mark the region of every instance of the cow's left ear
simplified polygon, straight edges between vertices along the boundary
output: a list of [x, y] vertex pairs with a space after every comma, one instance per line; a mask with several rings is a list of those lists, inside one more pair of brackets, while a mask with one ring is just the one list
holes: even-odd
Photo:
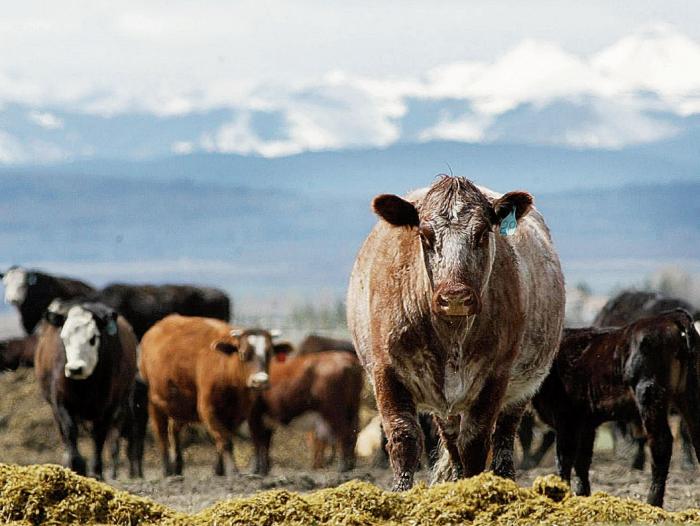
[[504, 219], [513, 211], [515, 211], [515, 216], [518, 221], [530, 212], [533, 202], [533, 197], [530, 193], [522, 191], [513, 191], [505, 194], [499, 198], [495, 199], [492, 204], [495, 217], [495, 224], [499, 224]]

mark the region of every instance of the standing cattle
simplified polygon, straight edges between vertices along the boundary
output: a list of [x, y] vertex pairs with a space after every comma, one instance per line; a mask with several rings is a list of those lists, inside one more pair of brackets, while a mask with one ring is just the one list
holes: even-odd
[[0, 370], [16, 370], [20, 367], [33, 367], [35, 351], [38, 337], [35, 333], [28, 336], [0, 341]]
[[[269, 387], [269, 362], [275, 350], [270, 332], [259, 329], [234, 329], [224, 321], [208, 318], [170, 315], [157, 323], [145, 334], [141, 342], [140, 371], [149, 387], [149, 414], [161, 450], [165, 475], [182, 474], [183, 462], [179, 432], [186, 423], [202, 421], [215, 442], [217, 451], [215, 474], [220, 475], [236, 470], [233, 454], [232, 435], [241, 423], [248, 418], [253, 403], [261, 391]], [[175, 447], [175, 459], [172, 463], [169, 452], [170, 448], [169, 422]], [[255, 445], [263, 440], [257, 433], [259, 429], [251, 425], [251, 434]], [[230, 468], [226, 469], [227, 458]]]
[[116, 425], [131, 391], [136, 371], [136, 352], [137, 342], [129, 323], [112, 309], [102, 304], [85, 302], [72, 305], [67, 309], [47, 310], [47, 323], [43, 324], [37, 345], [35, 360], [35, 372], [44, 397], [51, 406], [68, 454], [68, 466], [79, 474], [86, 474], [86, 464], [77, 447], [79, 423], [84, 420], [92, 422], [91, 432], [94, 445], [94, 456], [92, 464], [92, 475], [102, 479], [102, 450], [109, 431]]
[[559, 343], [564, 316], [564, 285], [559, 263], [543, 218], [532, 206], [532, 197], [526, 192], [511, 192], [501, 196], [476, 186], [465, 178], [442, 176], [429, 188], [413, 192], [406, 200], [392, 194], [375, 197], [372, 207], [382, 220], [375, 226], [358, 254], [352, 273], [348, 293], [348, 322], [358, 354], [372, 381], [387, 438], [395, 491], [411, 488], [421, 453], [420, 431], [416, 416], [418, 409], [434, 412], [445, 449], [434, 478], [471, 476], [484, 470], [493, 435], [494, 445], [493, 470], [499, 475], [514, 478], [513, 443], [520, 416], [547, 373]]
[[555, 428], [559, 474], [565, 480], [570, 480], [572, 465], [579, 479], [574, 489], [577, 494], [590, 495], [589, 471], [596, 427], [604, 421], [641, 419], [652, 454], [652, 480], [647, 500], [651, 505], [662, 506], [672, 449], [673, 438], [668, 423], [669, 406], [676, 406], [689, 429], [696, 454], [700, 456], [700, 394], [697, 365], [699, 336], [693, 328], [691, 316], [681, 309], [639, 320], [621, 328], [600, 328], [566, 329], [559, 352], [550, 373], [532, 402], [543, 420]]
[[184, 285], [133, 285], [116, 283], [107, 286], [99, 292], [99, 299], [114, 308], [131, 323], [138, 338], [141, 339], [148, 329], [161, 319], [171, 314], [179, 314], [185, 316], [197, 316], [219, 319], [228, 322], [231, 316], [230, 300], [227, 294], [215, 288], [199, 287]]
[[[689, 312], [694, 312], [694, 307], [682, 299], [669, 297], [653, 292], [631, 290], [625, 291], [610, 299], [603, 307], [593, 322], [594, 327], [605, 327], [622, 326], [651, 315], [657, 314], [677, 308], [683, 309]], [[631, 437], [636, 444], [636, 452], [632, 464], [633, 469], [643, 470], [646, 456], [644, 447], [646, 442], [640, 422], [633, 422], [625, 425], [617, 425], [615, 429], [621, 432], [622, 436]], [[682, 422], [681, 427], [682, 446], [684, 454], [683, 467], [692, 469], [695, 463], [694, 454], [687, 428]], [[700, 327], [696, 321], [695, 329], [700, 333]]]
[[96, 291], [93, 287], [81, 281], [69, 278], [53, 276], [36, 270], [13, 266], [0, 276], [5, 287], [5, 302], [16, 306], [19, 311], [23, 327], [27, 334], [31, 334], [43, 316], [50, 303], [55, 299], [61, 299], [65, 300], [92, 295]]
[[[319, 415], [338, 444], [341, 456], [339, 469], [344, 472], [355, 467], [355, 446], [359, 425], [358, 418], [361, 392], [363, 385], [363, 373], [356, 356], [343, 351], [325, 351], [295, 356], [283, 361], [274, 360], [270, 366], [270, 388], [264, 392], [255, 405], [249, 421], [251, 432], [265, 438], [256, 449], [255, 473], [266, 474], [270, 469], [269, 453], [272, 431], [265, 426], [264, 419], [265, 414], [285, 425], [305, 413], [313, 412]], [[315, 451], [314, 458], [321, 454]]]

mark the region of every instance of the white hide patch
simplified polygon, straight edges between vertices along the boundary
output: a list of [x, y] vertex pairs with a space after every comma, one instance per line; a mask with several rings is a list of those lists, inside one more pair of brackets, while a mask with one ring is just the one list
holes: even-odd
[[248, 343], [254, 350], [254, 354], [256, 359], [260, 360], [264, 363], [266, 356], [266, 338], [261, 335], [250, 335], [246, 338], [248, 339]]
[[700, 334], [700, 321], [696, 321], [695, 323], [694, 321], [694, 326], [699, 336]]
[[28, 285], [27, 282], [27, 274], [25, 270], [20, 268], [14, 268], [7, 271], [3, 276], [2, 281], [5, 287], [5, 291], [4, 298], [6, 303], [16, 305], [21, 305], [26, 298]]
[[80, 306], [74, 306], [69, 310], [60, 334], [65, 349], [66, 363], [64, 372], [66, 377], [78, 380], [87, 378], [93, 373], [98, 361], [98, 350], [100, 342], [100, 335], [98, 327], [91, 313]]

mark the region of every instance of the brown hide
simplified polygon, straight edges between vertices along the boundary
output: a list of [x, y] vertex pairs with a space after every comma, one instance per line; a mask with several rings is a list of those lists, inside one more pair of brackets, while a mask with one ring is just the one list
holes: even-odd
[[[166, 474], [182, 473], [182, 461], [177, 434], [185, 423], [202, 421], [215, 441], [219, 457], [216, 469], [218, 474], [224, 474], [224, 453], [230, 453], [232, 433], [248, 416], [252, 403], [259, 393], [247, 386], [250, 376], [259, 371], [254, 358], [237, 337], [231, 335], [232, 326], [218, 319], [170, 315], [158, 322], [146, 332], [141, 342], [140, 371], [149, 386], [149, 411], [155, 432], [160, 442]], [[172, 421], [176, 443], [177, 457], [173, 467], [168, 456], [169, 443], [168, 420]], [[263, 331], [270, 346], [272, 340], [267, 332]], [[232, 469], [236, 469], [232, 457], [228, 456]]]
[[[437, 469], [438, 479], [478, 473], [484, 469], [495, 424], [493, 469], [499, 474], [512, 477], [512, 439], [523, 409], [546, 375], [558, 345], [564, 318], [564, 287], [559, 262], [542, 216], [530, 205], [531, 197], [522, 191], [500, 196], [460, 178], [442, 177], [430, 188], [411, 193], [402, 204], [382, 196], [374, 201], [375, 210], [389, 204], [394, 208], [372, 230], [357, 256], [348, 288], [348, 322], [359, 357], [373, 384], [385, 431], [394, 475], [394, 489], [411, 487], [422, 447], [416, 415], [418, 409], [435, 413], [447, 451]], [[498, 221], [512, 208], [519, 218], [516, 234], [506, 237], [498, 233]], [[446, 243], [457, 236], [460, 241], [447, 251]], [[416, 208], [419, 217], [407, 212], [406, 202]]]
[[[361, 391], [363, 386], [363, 372], [355, 355], [342, 351], [327, 351], [290, 357], [285, 361], [272, 360], [270, 368], [270, 388], [262, 394], [260, 406], [256, 408], [256, 413], [261, 412], [286, 425], [295, 418], [307, 412], [316, 412], [327, 424], [338, 443], [341, 453], [341, 470], [352, 469], [355, 459], [354, 450], [358, 429], [358, 417]], [[259, 460], [263, 466], [269, 469], [269, 443], [268, 450], [261, 451], [263, 458]], [[251, 426], [263, 423], [259, 415], [251, 416]]]

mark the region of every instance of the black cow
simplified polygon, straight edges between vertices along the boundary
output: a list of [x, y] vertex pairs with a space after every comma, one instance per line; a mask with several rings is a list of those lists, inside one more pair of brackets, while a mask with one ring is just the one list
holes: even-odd
[[213, 288], [182, 285], [134, 285], [115, 283], [107, 286], [98, 293], [97, 297], [101, 301], [113, 307], [130, 322], [138, 338], [141, 339], [147, 330], [159, 320], [171, 314], [216, 318], [228, 322], [232, 314], [230, 300], [227, 294], [220, 290]]
[[[678, 308], [691, 313], [695, 311], [695, 307], [686, 301], [678, 298], [667, 297], [657, 292], [627, 290], [612, 298], [606, 303], [593, 321], [593, 327], [606, 327], [623, 326], [645, 317]], [[646, 440], [640, 427], [640, 423], [616, 423], [616, 434], [628, 440], [636, 442], [636, 451], [632, 464], [633, 469], [643, 470], [646, 457], [644, 448]], [[684, 453], [683, 464], [685, 468], [692, 469], [695, 465], [695, 458], [689, 434], [685, 424], [681, 423], [682, 448]], [[696, 312], [695, 319], [700, 319], [700, 312]]]
[[94, 455], [91, 472], [95, 477], [102, 478], [102, 451], [108, 435], [118, 424], [133, 388], [136, 371], [136, 356], [137, 340], [127, 321], [108, 306], [97, 303], [82, 302], [65, 307], [50, 308], [46, 313], [47, 323], [42, 325], [35, 356], [35, 371], [43, 396], [50, 405], [67, 451], [67, 465], [79, 474], [87, 474], [86, 464], [77, 447], [79, 423], [86, 420], [92, 423], [91, 433], [94, 445]]
[[679, 309], [641, 319], [620, 328], [594, 328], [566, 329], [557, 355], [550, 372], [532, 402], [541, 419], [556, 430], [557, 456], [559, 475], [568, 482], [573, 466], [579, 479], [573, 490], [580, 495], [590, 495], [589, 471], [596, 427], [607, 420], [641, 421], [652, 452], [652, 480], [647, 499], [650, 504], [662, 506], [673, 443], [668, 421], [670, 406], [676, 407], [689, 428], [695, 452], [700, 456], [700, 391], [697, 366], [700, 337], [694, 329], [690, 314]]
[[31, 334], [41, 320], [50, 303], [55, 299], [67, 300], [80, 297], [86, 297], [95, 293], [95, 289], [90, 285], [82, 281], [65, 277], [55, 276], [33, 269], [26, 269], [14, 265], [0, 276], [5, 287], [5, 301], [16, 306], [19, 311], [23, 327], [27, 334]]

